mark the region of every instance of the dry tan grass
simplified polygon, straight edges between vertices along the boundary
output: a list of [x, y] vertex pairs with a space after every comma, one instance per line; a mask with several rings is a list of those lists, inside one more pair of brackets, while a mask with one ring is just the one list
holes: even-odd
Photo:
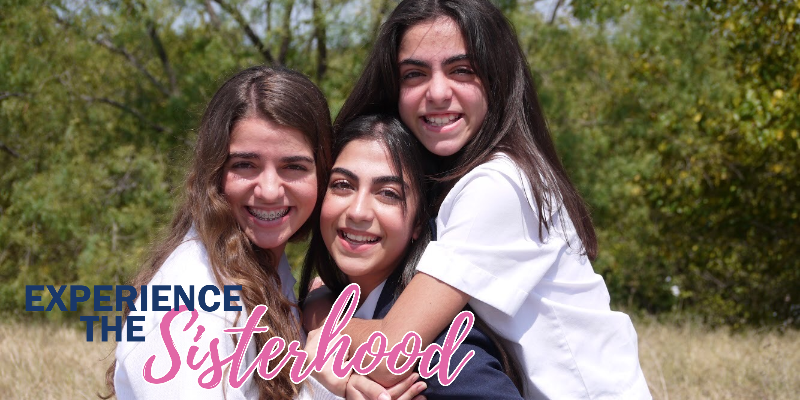
[[733, 334], [724, 329], [712, 331], [697, 324], [685, 324], [681, 327], [644, 321], [637, 324], [640, 361], [654, 398], [662, 400], [699, 399], [719, 400], [724, 399], [797, 399], [800, 393], [800, 332], [790, 331], [784, 334], [748, 332]]
[[[85, 333], [73, 328], [52, 324], [25, 324], [17, 322], [2, 322], [0, 326], [0, 399], [98, 399], [96, 393], [104, 390], [104, 373], [112, 358], [103, 359], [113, 351], [113, 342], [86, 342]], [[100, 337], [95, 335], [96, 340]]]
[[[681, 327], [640, 320], [636, 325], [640, 341], [640, 359], [655, 399], [796, 399], [800, 389], [800, 332], [758, 334], [753, 332], [732, 335], [723, 330], [709, 331], [701, 326], [688, 324]], [[104, 390], [103, 374], [111, 359], [103, 359], [114, 349], [110, 343], [86, 343], [82, 332], [65, 326], [44, 324], [27, 325], [16, 322], [2, 322], [0, 326], [0, 399], [96, 399], [95, 393]]]

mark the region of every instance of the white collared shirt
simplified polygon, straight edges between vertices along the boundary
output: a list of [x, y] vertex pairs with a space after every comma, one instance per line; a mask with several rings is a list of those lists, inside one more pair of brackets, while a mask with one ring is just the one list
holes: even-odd
[[525, 398], [580, 399], [647, 399], [651, 396], [639, 364], [636, 332], [627, 314], [610, 310], [608, 292], [602, 277], [596, 274], [587, 258], [580, 254], [580, 242], [566, 213], [549, 212], [550, 231], [543, 230], [543, 239], [539, 237], [539, 218], [529, 184], [523, 173], [509, 157], [499, 153], [494, 159], [477, 167], [461, 178], [445, 197], [436, 220], [438, 238], [427, 246], [416, 270], [432, 276], [470, 295], [470, 304], [476, 313], [499, 334], [509, 341], [527, 376]]
[[[143, 342], [122, 341], [117, 344], [115, 374], [114, 380], [117, 397], [122, 400], [133, 399], [219, 399], [237, 400], [258, 399], [258, 390], [251, 376], [240, 388], [234, 388], [228, 382], [230, 367], [226, 369], [222, 382], [212, 389], [205, 389], [199, 386], [198, 378], [211, 362], [208, 357], [197, 371], [189, 368], [185, 359], [191, 345], [199, 348], [194, 361], [198, 362], [209, 349], [212, 340], [218, 340], [218, 351], [222, 359], [236, 350], [232, 337], [223, 330], [234, 326], [243, 327], [248, 319], [248, 311], [244, 307], [238, 318], [235, 311], [224, 311], [222, 306], [210, 313], [195, 306], [199, 317], [187, 331], [182, 331], [192, 316], [187, 312], [181, 313], [172, 322], [170, 331], [174, 345], [181, 358], [181, 367], [175, 378], [160, 384], [151, 384], [144, 380], [143, 371], [144, 365], [151, 356], [156, 355], [151, 374], [158, 379], [170, 370], [171, 362], [160, 328], [160, 324], [167, 311], [152, 311], [152, 297], [148, 296], [148, 311], [132, 311], [129, 316], [140, 315], [145, 317], [144, 323], [136, 323], [144, 329], [136, 334], [146, 338]], [[196, 297], [203, 286], [214, 285], [219, 287], [213, 274], [206, 250], [198, 238], [193, 228], [187, 234], [182, 244], [175, 249], [148, 284], [148, 292], [156, 285], [181, 285], [188, 294], [189, 285], [194, 287]], [[282, 292], [292, 303], [297, 304], [293, 289], [296, 281], [292, 273], [285, 253], [278, 264], [278, 273], [281, 280]], [[302, 386], [299, 399], [340, 399], [326, 390], [312, 378], [308, 377], [309, 386]], [[251, 340], [241, 365], [239, 376], [254, 362], [257, 356], [255, 342]], [[169, 299], [161, 304], [173, 305], [173, 290], [163, 292]], [[200, 324], [206, 329], [195, 342]], [[135, 301], [136, 310], [141, 310], [141, 298]], [[122, 338], [126, 338], [127, 330], [123, 327]], [[299, 312], [293, 309], [299, 325]]]

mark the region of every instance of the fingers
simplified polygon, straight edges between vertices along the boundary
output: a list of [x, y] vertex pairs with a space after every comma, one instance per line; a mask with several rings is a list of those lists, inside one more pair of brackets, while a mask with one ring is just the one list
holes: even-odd
[[419, 380], [419, 374], [414, 373], [399, 383], [387, 389], [392, 399], [399, 400], [416, 400], [418, 396], [427, 388], [427, 384], [423, 381]]
[[368, 377], [356, 374], [352, 374], [347, 384], [346, 399], [349, 400], [391, 400], [391, 396], [385, 388], [379, 384], [373, 381]]
[[315, 277], [310, 283], [309, 287], [309, 291], [313, 291], [313, 290], [323, 286], [325, 285], [320, 277]]
[[419, 395], [427, 388], [427, 384], [423, 381], [418, 381], [419, 375], [414, 373], [399, 383], [387, 389], [367, 377], [356, 374], [352, 375], [347, 385], [346, 397], [349, 400], [426, 400], [426, 397]]

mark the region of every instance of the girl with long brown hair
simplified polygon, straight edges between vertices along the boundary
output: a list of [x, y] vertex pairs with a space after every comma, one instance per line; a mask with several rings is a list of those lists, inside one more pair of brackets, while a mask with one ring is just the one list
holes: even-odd
[[[417, 272], [386, 317], [382, 321], [352, 320], [345, 331], [357, 343], [366, 341], [371, 332], [382, 331], [393, 345], [408, 331], [418, 332], [427, 346], [468, 303], [483, 320], [508, 342], [525, 370], [525, 398], [650, 398], [649, 391], [639, 364], [636, 332], [628, 315], [610, 310], [610, 297], [602, 277], [594, 272], [590, 262], [597, 257], [597, 239], [588, 209], [570, 179], [557, 154], [534, 85], [528, 62], [509, 21], [489, 0], [402, 0], [382, 26], [363, 72], [336, 119], [333, 135], [360, 115], [384, 112], [396, 113], [426, 149], [437, 166], [434, 176], [438, 182], [433, 201], [437, 213], [434, 236], [417, 265]], [[401, 378], [382, 369], [369, 376], [387, 385]]]
[[[200, 123], [192, 163], [187, 175], [184, 195], [164, 238], [156, 245], [149, 259], [131, 284], [135, 287], [165, 285], [200, 288], [213, 284], [222, 291], [223, 285], [240, 285], [240, 312], [228, 311], [224, 305], [211, 312], [199, 310], [198, 321], [186, 332], [180, 330], [190, 319], [190, 313], [180, 313], [173, 322], [171, 332], [175, 347], [182, 356], [193, 346], [200, 348], [198, 359], [217, 341], [219, 354], [224, 357], [234, 352], [239, 337], [223, 333], [223, 329], [243, 326], [251, 309], [262, 304], [269, 307], [258, 326], [269, 326], [269, 331], [254, 334], [240, 371], [226, 370], [222, 384], [209, 389], [200, 387], [198, 378], [212, 361], [206, 358], [196, 370], [184, 365], [172, 379], [159, 385], [144, 381], [143, 369], [151, 355], [157, 355], [151, 369], [152, 376], [163, 376], [170, 368], [170, 359], [159, 326], [167, 312], [141, 310], [142, 295], [135, 301], [136, 311], [126, 310], [125, 316], [144, 315], [143, 342], [118, 342], [115, 362], [109, 370], [107, 383], [120, 399], [139, 398], [292, 399], [301, 391], [289, 378], [289, 368], [285, 368], [273, 379], [250, 378], [239, 388], [229, 386], [227, 376], [239, 372], [251, 364], [269, 338], [277, 336], [287, 341], [303, 340], [294, 293], [294, 281], [284, 250], [288, 241], [303, 238], [318, 218], [322, 189], [316, 184], [326, 179], [330, 165], [330, 116], [327, 102], [318, 88], [304, 76], [288, 69], [259, 66], [243, 70], [224, 83], [210, 101]], [[174, 304], [171, 291], [165, 304]], [[325, 393], [320, 389], [316, 394], [318, 398]], [[206, 330], [194, 329], [201, 324]]]

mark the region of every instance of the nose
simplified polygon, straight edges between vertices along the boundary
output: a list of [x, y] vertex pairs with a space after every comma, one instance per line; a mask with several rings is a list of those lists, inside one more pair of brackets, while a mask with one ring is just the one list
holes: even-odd
[[439, 104], [449, 101], [452, 97], [452, 89], [449, 81], [445, 75], [441, 72], [436, 72], [432, 74], [429, 83], [426, 98], [430, 103]]
[[259, 198], [268, 203], [280, 202], [284, 195], [284, 183], [283, 181], [275, 170], [271, 168], [266, 168], [259, 176], [254, 191], [254, 195]]
[[369, 194], [365, 191], [361, 191], [353, 198], [347, 209], [346, 214], [348, 219], [354, 222], [366, 222], [371, 221], [374, 215], [371, 202], [370, 203]]

